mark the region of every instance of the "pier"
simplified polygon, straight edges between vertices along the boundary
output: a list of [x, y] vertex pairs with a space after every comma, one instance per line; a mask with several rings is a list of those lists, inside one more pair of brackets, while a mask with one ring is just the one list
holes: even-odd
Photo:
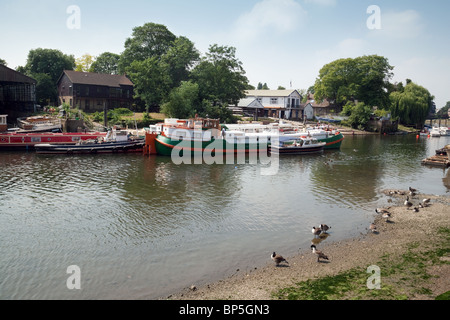
[[447, 145], [447, 146], [440, 150], [436, 150], [436, 155], [434, 155], [426, 159], [422, 160], [422, 164], [430, 166], [446, 168], [450, 167], [450, 145]]

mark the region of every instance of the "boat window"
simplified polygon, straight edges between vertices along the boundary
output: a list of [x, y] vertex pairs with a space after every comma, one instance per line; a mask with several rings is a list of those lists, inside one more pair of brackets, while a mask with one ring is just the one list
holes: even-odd
[[41, 137], [31, 137], [31, 142], [41, 142]]

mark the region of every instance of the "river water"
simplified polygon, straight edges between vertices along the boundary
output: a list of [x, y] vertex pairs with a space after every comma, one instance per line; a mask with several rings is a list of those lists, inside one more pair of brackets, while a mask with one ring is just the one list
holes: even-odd
[[[169, 157], [146, 157], [139, 154], [119, 155], [82, 155], [78, 156], [40, 155], [30, 152], [0, 152], [0, 299], [83, 299], [158, 299], [195, 284], [200, 285], [271, 263], [270, 255], [274, 250], [288, 257], [309, 248], [312, 239], [311, 228], [322, 223], [331, 225], [330, 236], [326, 241], [338, 241], [365, 233], [375, 214], [374, 209], [388, 203], [381, 190], [393, 188], [406, 190], [411, 185], [422, 193], [444, 195], [450, 192], [450, 170], [422, 166], [420, 161], [450, 143], [450, 137], [417, 139], [413, 136], [351, 136], [346, 138], [340, 151], [327, 151], [322, 155], [280, 157], [277, 175], [264, 175], [260, 164], [175, 165]], [[79, 275], [72, 283], [80, 283], [81, 289], [69, 290], [67, 283]], [[79, 266], [79, 273], [68, 272], [68, 266]]]

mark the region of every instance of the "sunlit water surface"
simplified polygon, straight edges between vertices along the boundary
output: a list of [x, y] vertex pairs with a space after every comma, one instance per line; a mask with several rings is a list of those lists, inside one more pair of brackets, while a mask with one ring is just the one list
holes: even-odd
[[[322, 155], [281, 157], [277, 175], [262, 175], [263, 164], [174, 165], [169, 157], [145, 157], [140, 155], [48, 156], [22, 152], [0, 152], [0, 299], [155, 299], [169, 295], [193, 284], [199, 285], [224, 278], [238, 272], [244, 272], [269, 263], [273, 250], [289, 256], [308, 249], [312, 239], [311, 227], [324, 223], [332, 226], [328, 242], [354, 237], [367, 232], [366, 228], [375, 216], [374, 208], [387, 203], [388, 199], [381, 192], [386, 189], [416, 187], [423, 193], [445, 195], [450, 191], [449, 170], [422, 166], [420, 161], [450, 143], [450, 137], [426, 139], [413, 136], [361, 137], [347, 137], [340, 151], [327, 151]], [[79, 266], [81, 271], [81, 290], [69, 290], [66, 283], [70, 275], [66, 268], [72, 265]]]

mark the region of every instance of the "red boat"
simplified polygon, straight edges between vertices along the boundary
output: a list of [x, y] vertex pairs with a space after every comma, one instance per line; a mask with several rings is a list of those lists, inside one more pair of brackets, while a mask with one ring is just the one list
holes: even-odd
[[74, 144], [74, 145], [80, 141], [93, 140], [105, 137], [106, 133], [97, 132], [77, 133], [23, 133], [16, 132], [12, 133], [0, 133], [0, 150], [21, 149], [27, 149], [34, 148], [35, 145], [44, 143], [53, 144]]

